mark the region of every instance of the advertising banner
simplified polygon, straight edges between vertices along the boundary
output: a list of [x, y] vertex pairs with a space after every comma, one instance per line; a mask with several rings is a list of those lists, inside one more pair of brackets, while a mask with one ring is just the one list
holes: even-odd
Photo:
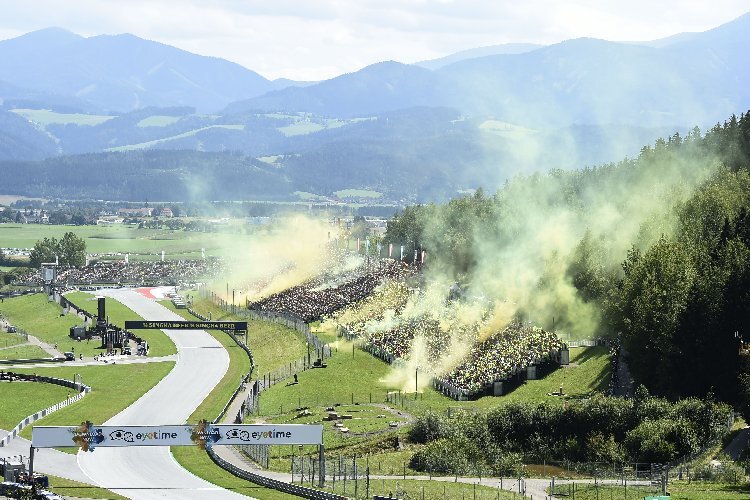
[[286, 445], [291, 444], [322, 444], [323, 434], [323, 425], [286, 424], [274, 425], [258, 424], [214, 425], [203, 421], [197, 424], [148, 426], [96, 426], [87, 421], [76, 427], [44, 426], [37, 426], [32, 429], [32, 447], [37, 448], [64, 447], [75, 446], [84, 451], [92, 451], [97, 447], [154, 446], [183, 446], [196, 445], [202, 448], [213, 445], [266, 444]]
[[170, 320], [164, 321], [155, 321], [125, 320], [125, 330], [148, 329], [188, 329], [193, 330], [214, 329], [240, 331], [248, 330], [247, 321], [174, 321]]

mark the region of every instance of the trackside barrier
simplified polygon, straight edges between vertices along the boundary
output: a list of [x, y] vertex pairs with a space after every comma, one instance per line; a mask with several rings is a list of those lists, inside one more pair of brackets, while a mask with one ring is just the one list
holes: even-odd
[[281, 481], [266, 477], [241, 469], [221, 458], [209, 447], [207, 447], [207, 452], [214, 463], [236, 476], [262, 486], [290, 494], [305, 498], [318, 500], [345, 500], [347, 497]]
[[[250, 380], [255, 367], [254, 358], [251, 351], [248, 346], [231, 331], [229, 330], [222, 330], [230, 336], [235, 342], [238, 345], [245, 351], [250, 361], [250, 371], [242, 379], [240, 383], [233, 393], [229, 400], [225, 405], [213, 423], [219, 422], [224, 416], [245, 384]], [[208, 319], [199, 313], [198, 313], [188, 306], [187, 311], [194, 316], [204, 321], [208, 321]]]
[[[242, 469], [223, 459], [216, 454], [211, 447], [207, 447], [206, 449], [209, 456], [214, 463], [236, 476], [262, 486], [305, 498], [327, 500], [337, 500], [346, 499], [346, 497], [273, 479], [262, 476]], [[240, 391], [243, 389], [243, 385], [248, 382], [255, 366], [253, 355], [249, 347], [231, 332], [225, 330], [235, 341], [239, 345], [245, 350], [250, 360], [251, 366], [251, 370], [236, 389], [231, 397], [218, 416], [214, 419], [214, 423], [218, 422], [222, 419]], [[204, 316], [196, 312], [191, 308], [187, 308], [188, 312], [203, 321], [207, 320]]]
[[38, 420], [54, 412], [80, 400], [91, 391], [91, 387], [69, 380], [50, 377], [20, 375], [23, 377], [29, 377], [25, 379], [38, 382], [49, 383], [62, 386], [81, 391], [76, 395], [40, 411], [28, 416], [13, 428], [7, 436], [0, 440], [0, 448], [8, 445], [25, 427]]

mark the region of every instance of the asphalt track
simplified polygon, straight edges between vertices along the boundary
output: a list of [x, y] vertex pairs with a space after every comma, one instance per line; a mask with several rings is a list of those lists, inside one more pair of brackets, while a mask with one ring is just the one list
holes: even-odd
[[[220, 381], [229, 367], [229, 356], [219, 342], [202, 330], [163, 330], [174, 342], [178, 350], [177, 361], [173, 370], [159, 383], [132, 405], [108, 421], [103, 425], [154, 425], [183, 423]], [[188, 472], [174, 460], [167, 447], [130, 447], [126, 448], [99, 448], [92, 452], [78, 452], [78, 464], [83, 472], [93, 483], [127, 497], [140, 500], [169, 498], [192, 499], [235, 499], [247, 497], [218, 487]], [[97, 292], [118, 300], [146, 320], [180, 320], [184, 319], [156, 302], [131, 289], [110, 289]]]

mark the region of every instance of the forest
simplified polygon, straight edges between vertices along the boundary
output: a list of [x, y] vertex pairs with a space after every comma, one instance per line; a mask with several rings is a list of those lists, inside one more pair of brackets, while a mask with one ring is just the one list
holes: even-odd
[[438, 282], [458, 281], [474, 297], [495, 297], [496, 309], [509, 310], [514, 319], [527, 320], [565, 335], [572, 332], [580, 336], [619, 339], [636, 382], [645, 385], [654, 395], [675, 399], [688, 396], [713, 397], [732, 404], [750, 418], [750, 351], [744, 344], [750, 337], [750, 112], [734, 116], [703, 133], [696, 128], [682, 138], [678, 133], [642, 148], [638, 156], [615, 163], [573, 171], [559, 170], [516, 177], [491, 196], [480, 191], [442, 204], [409, 206], [389, 220], [385, 242], [406, 242], [428, 250], [427, 275]]

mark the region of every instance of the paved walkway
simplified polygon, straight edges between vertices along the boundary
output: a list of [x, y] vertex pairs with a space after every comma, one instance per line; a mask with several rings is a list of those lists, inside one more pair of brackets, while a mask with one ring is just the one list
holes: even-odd
[[[506, 491], [518, 493], [525, 491], [527, 497], [539, 499], [551, 498], [546, 491], [551, 485], [551, 479], [543, 478], [523, 478], [519, 486], [519, 478], [496, 478], [416, 475], [406, 475], [406, 480], [448, 482], [458, 482], [468, 484], [477, 484], [494, 488], [501, 488]], [[213, 448], [217, 455], [241, 469], [266, 477], [290, 483], [292, 479], [291, 473], [272, 471], [261, 469], [234, 446], [217, 446]], [[555, 485], [574, 483], [579, 484], [594, 484], [594, 479], [581, 479], [573, 480], [555, 479]], [[404, 480], [404, 475], [370, 475], [370, 480]], [[598, 484], [617, 485], [622, 484], [620, 480], [599, 480]], [[637, 485], [646, 486], [650, 485], [650, 481], [628, 481], [628, 485]], [[333, 476], [327, 476], [326, 482], [333, 482]], [[373, 491], [380, 493], [375, 483]], [[299, 476], [294, 477], [299, 481]]]
[[38, 338], [32, 335], [28, 335], [28, 344], [37, 346], [41, 348], [51, 356], [49, 357], [62, 357], [63, 353], [54, 346], [49, 344], [42, 341]]

